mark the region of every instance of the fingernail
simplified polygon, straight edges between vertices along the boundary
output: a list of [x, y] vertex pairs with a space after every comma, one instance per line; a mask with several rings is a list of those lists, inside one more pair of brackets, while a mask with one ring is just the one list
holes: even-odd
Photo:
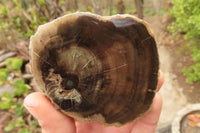
[[39, 104], [37, 99], [36, 98], [35, 100], [33, 95], [35, 94], [30, 94], [24, 99], [24, 103], [25, 107], [29, 108], [33, 108], [38, 106]]

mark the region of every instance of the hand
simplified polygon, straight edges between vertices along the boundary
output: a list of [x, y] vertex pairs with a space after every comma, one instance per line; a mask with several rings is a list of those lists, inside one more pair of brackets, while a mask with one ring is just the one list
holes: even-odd
[[[109, 126], [111, 127], [105, 127], [98, 123], [88, 123], [77, 121], [72, 118], [65, 115], [59, 111], [55, 109], [51, 102], [46, 98], [44, 94], [39, 92], [36, 92], [29, 95], [25, 98], [24, 103], [25, 106], [28, 110], [38, 121], [42, 128], [42, 132], [45, 133], [154, 133], [158, 122], [161, 110], [162, 104], [162, 100], [160, 96], [156, 93], [152, 106], [149, 112], [143, 117], [136, 121], [130, 123], [121, 127]], [[160, 75], [158, 85], [158, 89], [156, 90], [159, 90], [163, 83], [164, 79], [163, 75], [161, 72]]]

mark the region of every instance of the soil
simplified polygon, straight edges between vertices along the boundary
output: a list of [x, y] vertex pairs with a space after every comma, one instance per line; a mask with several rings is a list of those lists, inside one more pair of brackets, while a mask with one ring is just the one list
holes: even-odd
[[[193, 63], [192, 58], [186, 53], [188, 53], [187, 49], [183, 49], [185, 44], [188, 43], [183, 37], [183, 35], [179, 35], [174, 39], [172, 34], [167, 29], [168, 25], [174, 20], [170, 19], [168, 14], [166, 10], [172, 8], [172, 4], [171, 4], [170, 0], [160, 0], [158, 3], [158, 0], [146, 0], [146, 7], [154, 7], [158, 15], [164, 7], [165, 9], [165, 16], [145, 16], [144, 20], [148, 22], [154, 34], [157, 41], [160, 58], [160, 69], [164, 74], [165, 80], [163, 85], [160, 91], [160, 93], [163, 99], [163, 106], [161, 114], [156, 133], [171, 133], [171, 124], [174, 119], [177, 115], [177, 112], [189, 104], [198, 103], [200, 102], [200, 84], [194, 83], [186, 83], [186, 76], [183, 76], [182, 69], [189, 66]], [[153, 4], [155, 6], [152, 6], [152, 2]]]
[[[187, 54], [187, 50], [182, 50], [184, 51], [180, 52], [181, 50], [187, 42], [188, 41], [184, 40], [183, 35], [179, 35], [174, 41], [172, 34], [168, 32], [167, 27], [171, 20], [168, 18], [168, 14], [164, 15], [166, 16], [147, 16], [144, 18], [149, 24], [154, 34], [158, 45], [158, 49], [160, 57], [160, 69], [163, 73], [164, 75], [165, 81], [160, 91], [160, 93], [163, 99], [163, 106], [158, 127], [157, 132], [160, 133], [170, 133], [170, 126], [174, 118], [177, 114], [176, 113], [181, 109], [188, 104], [196, 103], [200, 103], [200, 85], [196, 83], [187, 83], [186, 81], [186, 77], [183, 75], [182, 70], [183, 68], [187, 67], [193, 63], [191, 57]], [[167, 129], [163, 131], [162, 129], [166, 129], [165, 128]]]
[[[183, 93], [186, 97], [188, 102], [193, 103], [199, 103], [200, 101], [200, 84], [194, 83], [187, 83], [186, 80], [186, 76], [183, 75], [182, 69], [187, 67], [191, 65], [193, 63], [192, 59], [189, 54], [186, 53], [188, 52], [186, 49], [181, 52], [180, 52], [184, 47], [187, 42], [188, 41], [184, 40], [183, 35], [182, 36], [180, 35], [174, 40], [171, 33], [167, 31], [166, 27], [162, 26], [163, 24], [164, 23], [164, 25], [168, 25], [170, 23], [163, 22], [161, 21], [164, 20], [165, 20], [167, 16], [161, 16], [163, 17], [155, 16], [149, 16], [145, 18], [147, 22], [149, 22], [150, 25], [157, 39], [158, 43], [158, 49], [160, 50], [159, 53], [162, 54], [167, 52], [163, 51], [162, 46], [168, 53], [169, 51], [169, 55], [165, 55], [162, 57], [167, 58], [167, 56], [171, 56], [167, 59], [165, 59], [165, 64], [168, 64], [169, 62], [173, 63], [170, 65], [172, 66], [170, 72], [174, 73], [178, 82], [179, 86], [179, 87], [183, 88]], [[168, 65], [165, 65], [164, 68], [160, 67], [163, 69], [167, 69]], [[159, 59], [162, 60], [162, 58]]]

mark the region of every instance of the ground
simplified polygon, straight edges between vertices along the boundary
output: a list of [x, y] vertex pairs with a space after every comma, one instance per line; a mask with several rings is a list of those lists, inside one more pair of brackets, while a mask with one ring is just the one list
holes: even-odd
[[200, 85], [195, 83], [192, 84], [186, 83], [185, 78], [187, 78], [183, 75], [182, 71], [183, 67], [188, 66], [192, 61], [190, 57], [190, 56], [185, 53], [187, 51], [184, 51], [180, 53], [178, 52], [181, 48], [187, 42], [183, 39], [184, 38], [180, 36], [175, 40], [174, 40], [171, 34], [167, 30], [167, 25], [169, 20], [167, 15], [163, 16], [147, 16], [144, 18], [149, 24], [154, 34], [158, 45], [158, 49], [160, 60], [160, 69], [164, 74], [165, 81], [160, 91], [160, 93], [163, 99], [163, 105], [162, 112], [160, 117], [159, 124], [157, 130], [158, 133], [170, 133], [170, 127], [173, 120], [176, 116], [177, 112], [184, 107], [189, 104], [196, 103], [200, 102], [200, 98], [199, 100], [200, 94]]

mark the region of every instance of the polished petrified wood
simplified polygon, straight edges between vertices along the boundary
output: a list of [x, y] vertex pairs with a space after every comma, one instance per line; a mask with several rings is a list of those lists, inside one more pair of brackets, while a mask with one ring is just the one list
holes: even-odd
[[149, 110], [157, 87], [158, 73], [158, 68], [159, 64], [156, 43], [150, 30], [145, 22], [131, 15], [119, 15], [103, 17], [89, 13], [77, 13], [67, 15], [39, 27], [35, 35], [31, 37], [30, 51], [31, 57], [32, 69], [37, 85], [46, 95], [50, 99], [57, 109], [59, 109], [64, 113], [76, 119], [91, 122], [97, 121], [109, 125], [122, 125], [132, 121], [140, 117]]

